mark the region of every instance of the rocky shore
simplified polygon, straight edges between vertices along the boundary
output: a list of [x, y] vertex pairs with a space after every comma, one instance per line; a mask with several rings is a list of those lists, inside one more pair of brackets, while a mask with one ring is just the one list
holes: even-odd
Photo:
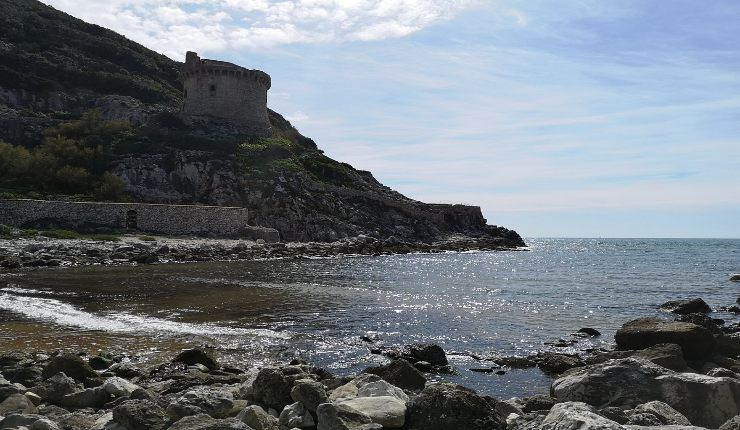
[[393, 237], [382, 239], [362, 235], [330, 243], [313, 242], [267, 243], [263, 240], [253, 241], [226, 239], [178, 238], [123, 236], [117, 241], [108, 241], [77, 239], [55, 239], [39, 236], [24, 238], [0, 239], [0, 270], [16, 269], [24, 267], [47, 267], [93, 265], [118, 265], [195, 262], [200, 261], [229, 261], [283, 258], [322, 258], [345, 255], [384, 255], [420, 252], [432, 253], [447, 252], [506, 250], [521, 249], [525, 244], [515, 232], [510, 237], [505, 234], [510, 230], [501, 228], [501, 235], [476, 237], [462, 236], [451, 236], [445, 239], [432, 242], [409, 242]]
[[[128, 355], [9, 352], [0, 355], [0, 429], [181, 430], [290, 430], [297, 429], [342, 430], [401, 429], [411, 430], [572, 429], [715, 429], [730, 430], [740, 428], [740, 326], [709, 317], [710, 307], [701, 299], [674, 301], [661, 306], [668, 318], [639, 318], [625, 323], [616, 333], [614, 349], [591, 351], [582, 356], [561, 354], [519, 358], [520, 365], [532, 362], [554, 376], [549, 395], [500, 400], [451, 383], [427, 381], [435, 373], [453, 371], [441, 346], [430, 344], [416, 344], [385, 352], [387, 364], [368, 368], [356, 375], [336, 375], [297, 359], [282, 366], [264, 367], [220, 365], [213, 350], [196, 348], [182, 351], [169, 362], [145, 368]], [[515, 366], [516, 358], [500, 358], [495, 366]], [[586, 328], [579, 331], [583, 336], [599, 336], [598, 330]]]

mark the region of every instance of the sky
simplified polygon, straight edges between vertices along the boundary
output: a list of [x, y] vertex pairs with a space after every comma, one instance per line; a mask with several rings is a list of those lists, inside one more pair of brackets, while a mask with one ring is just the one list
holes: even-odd
[[378, 180], [414, 199], [431, 202], [480, 205], [489, 223], [515, 229], [524, 237], [702, 237], [740, 238], [740, 2], [733, 0], [389, 0], [59, 0], [44, 1], [83, 20], [105, 26], [174, 59], [183, 60], [186, 51], [268, 72], [273, 79], [267, 102], [332, 157], [373, 173]]

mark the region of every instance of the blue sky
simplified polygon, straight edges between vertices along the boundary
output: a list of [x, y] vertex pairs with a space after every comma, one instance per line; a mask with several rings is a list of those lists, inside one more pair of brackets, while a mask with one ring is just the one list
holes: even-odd
[[108, 27], [174, 58], [183, 59], [185, 50], [267, 71], [272, 77], [269, 105], [289, 118], [304, 134], [313, 138], [328, 155], [374, 173], [381, 182], [421, 201], [480, 205], [489, 223], [514, 228], [525, 236], [632, 237], [740, 237], [740, 3], [733, 0], [688, 1], [678, 0], [607, 1], [345, 0], [108, 0], [52, 0], [47, 3], [83, 19]]

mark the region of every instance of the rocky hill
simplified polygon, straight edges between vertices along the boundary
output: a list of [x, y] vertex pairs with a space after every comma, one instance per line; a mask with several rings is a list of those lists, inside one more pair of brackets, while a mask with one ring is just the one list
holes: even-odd
[[[33, 0], [4, 0], [0, 5], [0, 141], [0, 153], [0, 187], [2, 195], [51, 198], [104, 199], [170, 203], [187, 203], [244, 206], [250, 208], [250, 222], [278, 229], [285, 240], [328, 241], [364, 234], [380, 238], [420, 241], [440, 240], [453, 235], [476, 237], [501, 246], [520, 246], [524, 244], [516, 232], [487, 224], [477, 206], [426, 204], [406, 197], [379, 183], [372, 174], [326, 157], [310, 138], [304, 137], [278, 113], [269, 111], [274, 136], [259, 139], [237, 134], [225, 124], [185, 124], [176, 116], [183, 99], [178, 74], [181, 64], [106, 29], [82, 21]], [[38, 172], [49, 172], [42, 179]]]

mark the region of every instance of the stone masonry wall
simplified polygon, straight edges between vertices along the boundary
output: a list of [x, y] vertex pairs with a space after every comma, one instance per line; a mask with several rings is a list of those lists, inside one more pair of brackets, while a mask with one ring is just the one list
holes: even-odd
[[[31, 228], [38, 226], [43, 228], [51, 225], [68, 228], [86, 228], [105, 227], [118, 230], [134, 230], [148, 233], [174, 235], [239, 236], [248, 235], [256, 228], [247, 225], [248, 213], [246, 208], [207, 206], [121, 203], [74, 202], [31, 200], [19, 200], [0, 200], [0, 224]], [[126, 224], [134, 219], [129, 211], [135, 211], [135, 226]]]

